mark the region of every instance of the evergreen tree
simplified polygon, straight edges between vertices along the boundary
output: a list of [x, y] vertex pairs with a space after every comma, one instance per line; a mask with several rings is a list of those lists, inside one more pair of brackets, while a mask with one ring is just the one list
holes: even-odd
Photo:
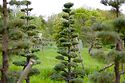
[[[101, 2], [102, 4], [112, 6], [116, 14], [117, 19], [118, 18], [120, 14], [120, 6], [125, 3], [125, 0], [101, 0]], [[118, 54], [114, 61], [115, 65], [114, 69], [115, 69], [116, 83], [120, 83], [120, 67], [119, 69], [120, 65], [120, 61], [118, 59]], [[118, 52], [123, 50], [123, 40], [120, 38], [116, 40], [116, 51], [118, 51]], [[119, 30], [117, 32], [119, 35]], [[116, 27], [119, 28], [119, 27], [120, 26]], [[121, 23], [120, 25], [122, 25]], [[123, 58], [123, 57], [122, 56], [122, 58]]]
[[82, 80], [83, 79], [79, 79], [83, 76], [83, 74], [82, 70], [79, 69], [79, 63], [83, 62], [81, 61], [83, 60], [79, 57], [78, 56], [78, 47], [77, 49], [78, 40], [77, 42], [78, 35], [73, 27], [74, 21], [73, 16], [74, 14], [72, 10], [71, 9], [72, 5], [73, 7], [73, 3], [68, 3], [64, 4], [64, 10], [63, 8], [64, 15], [62, 15], [62, 21], [63, 19], [62, 26], [63, 27], [60, 27], [58, 34], [56, 38], [57, 38], [57, 43], [58, 51], [59, 55], [55, 58], [62, 61], [53, 68], [57, 71], [56, 72], [53, 76], [53, 78], [60, 79], [62, 79], [66, 81], [66, 83], [83, 83]]
[[[25, 60], [21, 61], [22, 60], [15, 61], [12, 63], [18, 66], [23, 66], [23, 71], [26, 68], [29, 63], [30, 59], [32, 59], [36, 60], [36, 63], [34, 64], [38, 64], [39, 63], [37, 59], [38, 59], [38, 58], [35, 53], [36, 52], [40, 51], [39, 50], [38, 44], [39, 44], [40, 39], [38, 35], [39, 31], [38, 31], [36, 26], [31, 24], [30, 21], [31, 20], [34, 18], [31, 16], [30, 17], [30, 12], [31, 12], [33, 8], [29, 8], [29, 6], [31, 3], [32, 2], [26, 0], [24, 1], [16, 1], [12, 2], [14, 1], [9, 2], [12, 4], [10, 5], [14, 4], [18, 4], [22, 6], [26, 6], [26, 8], [20, 10], [24, 13], [25, 16], [21, 16], [21, 19], [14, 19], [18, 17], [14, 17], [14, 18], [10, 23], [10, 25], [11, 29], [9, 29], [10, 33], [9, 35], [11, 40], [11, 44], [10, 53], [13, 54], [19, 55], [25, 58]], [[39, 70], [37, 68], [33, 68], [31, 69], [30, 70], [30, 71], [27, 77], [26, 78], [26, 83], [30, 83], [30, 76], [39, 74]]]
[[[113, 23], [111, 21], [108, 25], [108, 23], [105, 23], [105, 25], [102, 25], [104, 26], [99, 28], [95, 27], [95, 30], [99, 31], [98, 32], [97, 36], [99, 37], [104, 41], [109, 42], [113, 44], [115, 44], [115, 50], [113, 49], [110, 51], [106, 57], [107, 57], [106, 60], [107, 61], [113, 62], [114, 66], [115, 79], [115, 83], [120, 83], [120, 77], [121, 73], [120, 68], [120, 63], [124, 63], [124, 54], [125, 52], [123, 48], [124, 48], [123, 41], [120, 35], [119, 29], [121, 25], [122, 26], [123, 26], [125, 22], [122, 20], [118, 20], [121, 22], [116, 21], [116, 19], [114, 19], [116, 23], [111, 24]], [[125, 0], [101, 0], [101, 2], [102, 4], [112, 6], [115, 11], [116, 15], [117, 18], [120, 14], [120, 7], [124, 2], [125, 4]], [[101, 70], [102, 71], [112, 66], [112, 64], [108, 66]], [[107, 26], [109, 25], [112, 24], [112, 28], [111, 26]], [[116, 27], [117, 25], [117, 29]]]

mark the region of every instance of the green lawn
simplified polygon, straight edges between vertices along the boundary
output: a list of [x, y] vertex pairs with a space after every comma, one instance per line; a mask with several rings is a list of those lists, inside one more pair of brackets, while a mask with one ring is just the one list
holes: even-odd
[[[37, 53], [38, 57], [39, 56], [41, 62], [42, 63], [36, 66], [34, 67], [36, 67], [40, 70], [40, 74], [36, 76], [32, 76], [31, 79], [31, 83], [66, 83], [64, 82], [54, 81], [50, 79], [50, 77], [52, 74], [53, 69], [54, 65], [58, 63], [58, 62], [55, 58], [56, 54], [57, 56], [56, 49], [52, 48], [54, 49], [50, 48], [52, 49], [44, 49], [44, 50]], [[91, 57], [88, 53], [87, 49], [85, 48], [84, 48], [81, 53], [83, 58], [85, 71], [90, 74], [91, 73], [92, 73], [97, 70], [101, 69], [101, 66], [102, 68], [105, 64], [101, 61], [99, 61], [96, 59]], [[11, 63], [10, 66], [10, 70], [13, 71], [23, 69], [20, 67], [18, 67], [14, 65]], [[17, 60], [21, 60], [21, 57], [13, 56], [13, 57], [9, 59], [12, 61]], [[84, 81], [84, 83], [89, 83], [88, 78], [89, 77], [85, 76]]]

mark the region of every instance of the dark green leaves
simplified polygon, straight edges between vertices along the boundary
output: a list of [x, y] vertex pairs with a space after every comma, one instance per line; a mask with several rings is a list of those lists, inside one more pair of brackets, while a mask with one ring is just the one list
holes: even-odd
[[100, 73], [98, 72], [93, 72], [95, 73], [89, 76], [89, 77], [92, 82], [93, 80], [93, 83], [103, 83], [101, 82], [106, 83], [113, 83], [114, 81], [114, 74], [107, 71], [105, 71]]
[[121, 61], [119, 62], [124, 63], [125, 62], [125, 58], [124, 54], [125, 56], [125, 51], [117, 51], [113, 50], [109, 52], [107, 57], [107, 61], [111, 61], [109, 62], [116, 60]]
[[101, 3], [105, 5], [107, 5], [108, 1], [109, 0], [101, 0]]
[[75, 4], [68, 2], [70, 3], [65, 3], [64, 6], [66, 8], [70, 8]]
[[65, 60], [63, 56], [56, 56], [56, 59], [61, 60]]
[[58, 53], [63, 55], [64, 56], [68, 56], [68, 55], [67, 51], [61, 50], [59, 50]]
[[14, 65], [21, 66], [25, 66], [26, 61], [17, 61], [13, 62]]
[[81, 63], [82, 61], [82, 59], [80, 58], [75, 58], [73, 61], [77, 63]]
[[115, 43], [118, 38], [119, 40], [119, 35], [115, 32], [105, 31], [101, 31], [103, 32], [99, 32], [98, 31], [97, 36], [103, 40], [104, 41], [110, 42], [114, 42]]
[[69, 15], [65, 13], [62, 15], [62, 18], [67, 19], [68, 21]]
[[17, 48], [18, 49], [25, 49], [29, 48], [30, 42], [28, 41], [19, 41], [15, 43], [15, 45]]
[[63, 37], [58, 39], [60, 40], [58, 41], [62, 42], [66, 42], [69, 41], [65, 38]]
[[77, 33], [73, 33], [72, 36], [74, 38], [78, 37], [78, 34]]
[[21, 39], [23, 37], [24, 33], [20, 30], [16, 29], [18, 30], [12, 30], [14, 29], [10, 30], [10, 35], [9, 33], [10, 39], [15, 40]]
[[11, 0], [9, 3], [11, 5], [17, 5], [17, 6], [21, 5], [22, 2], [20, 1]]
[[64, 9], [62, 10], [66, 13], [70, 13], [71, 9]]
[[30, 5], [31, 3], [32, 2], [25, 0], [27, 1], [20, 1], [12, 0], [8, 3], [11, 5], [18, 5], [16, 6], [25, 5]]
[[22, 12], [31, 11], [33, 10], [33, 8], [29, 8], [27, 9], [26, 7], [25, 9], [21, 9]]
[[78, 55], [74, 52], [71, 52], [69, 55], [69, 57], [74, 58], [78, 57], [76, 56]]
[[116, 31], [119, 32], [124, 32], [125, 31], [124, 27], [125, 29], [125, 18], [123, 17], [119, 17], [121, 18], [116, 18], [113, 22], [113, 24], [115, 28]]
[[29, 76], [36, 75], [40, 74], [40, 71], [36, 68], [32, 68], [30, 72], [29, 71]]
[[63, 71], [65, 69], [65, 65], [63, 64], [58, 64], [53, 68], [57, 71]]
[[63, 20], [63, 26], [65, 27], [69, 27], [69, 21], [67, 20]]
[[22, 16], [21, 19], [25, 19], [32, 20], [34, 18], [30, 16]]
[[23, 4], [21, 5], [31, 5], [31, 2], [27, 0], [25, 1], [20, 2]]

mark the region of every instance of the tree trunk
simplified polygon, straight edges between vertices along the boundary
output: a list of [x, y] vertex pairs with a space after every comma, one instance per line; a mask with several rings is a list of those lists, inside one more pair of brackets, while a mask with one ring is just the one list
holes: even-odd
[[118, 19], [119, 15], [119, 8], [116, 8], [116, 16]]
[[[120, 68], [120, 64], [118, 60], [115, 60], [115, 68], [114, 66], [115, 71], [116, 81], [115, 83], [120, 83], [120, 71], [119, 73]], [[116, 43], [116, 50], [118, 51], [122, 51], [124, 47], [123, 43], [124, 45], [124, 42], [120, 39], [118, 39]], [[119, 15], [119, 7], [117, 5], [116, 10], [116, 16], [118, 19]], [[116, 0], [117, 2], [118, 4], [118, 0]], [[119, 34], [119, 29], [118, 32]]]
[[[26, 19], [26, 23], [27, 25], [26, 26], [30, 25], [29, 24], [29, 18]], [[29, 16], [28, 10], [26, 11], [26, 15]], [[28, 4], [27, 5], [27, 9], [28, 9]]]
[[114, 68], [115, 72], [115, 79], [116, 79], [115, 83], [120, 83], [120, 78], [119, 65], [119, 61], [117, 60], [115, 60], [115, 64]]
[[[69, 83], [69, 82], [71, 79], [71, 66], [68, 66], [68, 78], [67, 83]], [[68, 63], [72, 62], [71, 61], [71, 57], [68, 57]], [[70, 54], [70, 47], [68, 47], [68, 54]]]
[[7, 74], [9, 65], [8, 60], [8, 33], [7, 29], [8, 19], [7, 6], [7, 0], [3, 0], [3, 19], [4, 23], [3, 27], [2, 40], [2, 68], [1, 75], [2, 73], [1, 79], [2, 83], [7, 83]]
[[[116, 79], [114, 80], [116, 80], [115, 83], [120, 83], [120, 66], [119, 59], [118, 61], [116, 57], [115, 62], [115, 67], [114, 65], [115, 75]], [[122, 51], [124, 47], [123, 43], [121, 39], [118, 39], [116, 43], [116, 50], [118, 51]]]
[[30, 83], [30, 77], [28, 75], [26, 78], [26, 83]]
[[30, 71], [30, 70], [32, 66], [32, 65], [36, 62], [32, 59], [31, 58], [28, 64], [24, 70], [23, 71], [19, 78], [18, 82], [16, 83], [22, 83], [23, 81], [27, 76]]
[[[117, 6], [116, 9], [116, 16], [118, 19], [119, 15], [119, 6]], [[119, 1], [117, 0], [117, 5]]]
[[91, 52], [93, 47], [93, 43], [91, 43], [91, 47], [90, 45], [88, 52], [91, 56]]

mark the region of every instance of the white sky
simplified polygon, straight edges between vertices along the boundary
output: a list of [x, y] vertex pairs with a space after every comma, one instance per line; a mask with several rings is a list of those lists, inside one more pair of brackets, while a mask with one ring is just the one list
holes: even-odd
[[63, 4], [67, 2], [73, 2], [74, 4], [74, 8], [85, 7], [98, 8], [105, 9], [106, 8], [107, 10], [107, 7], [106, 7], [100, 3], [100, 0], [36, 0], [38, 1], [34, 0], [29, 0], [32, 1], [32, 7], [34, 8], [33, 13], [38, 15], [41, 14], [47, 16], [61, 12], [63, 7]]
[[[52, 15], [52, 14], [56, 14], [62, 11], [63, 5], [64, 3], [69, 2], [73, 2], [74, 4], [74, 8], [85, 7], [92, 8], [97, 9], [95, 8], [104, 9], [110, 9], [110, 7], [107, 7], [100, 3], [100, 0], [30, 0], [32, 3], [31, 7], [34, 8], [32, 12], [32, 14], [37, 15], [41, 15], [46, 17]], [[122, 10], [122, 12], [125, 12], [125, 9], [123, 11], [123, 8], [125, 8], [125, 7], [125, 5], [123, 6], [121, 10]], [[0, 0], [0, 4], [2, 4], [2, 0]], [[7, 0], [9, 1], [11, 0]]]

